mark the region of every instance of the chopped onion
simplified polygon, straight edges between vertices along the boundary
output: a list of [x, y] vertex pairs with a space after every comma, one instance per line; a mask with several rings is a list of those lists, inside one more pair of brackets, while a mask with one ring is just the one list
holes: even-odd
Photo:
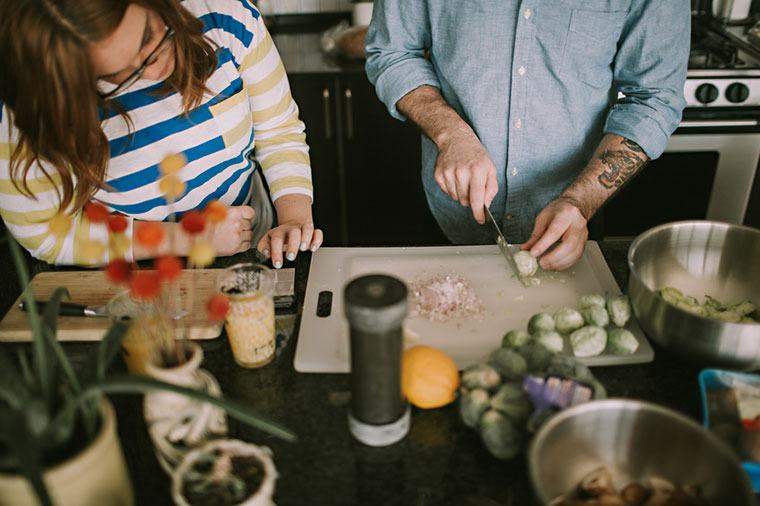
[[454, 318], [473, 318], [482, 319], [484, 311], [483, 303], [465, 278], [453, 275], [437, 275], [429, 278], [414, 280], [410, 286], [410, 296], [411, 316], [419, 316], [434, 322], [445, 322]]

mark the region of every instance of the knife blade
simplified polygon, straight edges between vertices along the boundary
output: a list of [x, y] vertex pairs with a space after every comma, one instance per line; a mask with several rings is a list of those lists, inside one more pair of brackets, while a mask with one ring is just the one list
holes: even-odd
[[[62, 316], [87, 317], [109, 317], [108, 309], [107, 305], [94, 306], [90, 306], [83, 304], [61, 301], [57, 315]], [[176, 311], [174, 315], [172, 315], [172, 319], [179, 320], [189, 313], [187, 310], [181, 309]], [[44, 311], [47, 301], [41, 300], [36, 300], [37, 309], [40, 314]], [[19, 303], [19, 308], [23, 311], [28, 311], [27, 302], [23, 301]]]
[[496, 243], [507, 262], [510, 268], [523, 285], [524, 287], [528, 287], [532, 286], [529, 280], [520, 274], [508, 243], [499, 226], [488, 207], [484, 206], [488, 217], [488, 221], [493, 232]]

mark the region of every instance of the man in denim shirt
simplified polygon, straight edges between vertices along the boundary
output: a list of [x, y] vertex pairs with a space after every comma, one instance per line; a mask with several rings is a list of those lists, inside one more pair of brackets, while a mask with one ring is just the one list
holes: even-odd
[[690, 36], [690, 2], [680, 0], [375, 0], [375, 13], [366, 39], [367, 73], [380, 98], [397, 119], [410, 119], [422, 129], [423, 179], [429, 206], [444, 232], [454, 243], [486, 243], [494, 241], [484, 223], [484, 204], [490, 207], [510, 242], [523, 244], [545, 269], [565, 270], [581, 257], [588, 236], [587, 220], [650, 159], [659, 157], [681, 118]]

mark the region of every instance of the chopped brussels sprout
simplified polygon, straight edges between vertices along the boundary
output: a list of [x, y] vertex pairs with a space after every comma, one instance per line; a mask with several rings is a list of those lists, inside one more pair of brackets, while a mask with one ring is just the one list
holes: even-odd
[[515, 253], [513, 257], [519, 274], [524, 277], [531, 277], [535, 275], [539, 267], [537, 259], [532, 256], [528, 251], [520, 251]]
[[535, 341], [553, 353], [559, 353], [563, 351], [564, 347], [564, 340], [562, 336], [555, 331], [542, 331], [535, 335]]
[[757, 309], [755, 305], [749, 300], [745, 300], [730, 307], [730, 310], [737, 313], [743, 317], [748, 315], [752, 313]]
[[583, 296], [579, 300], [579, 308], [584, 309], [599, 306], [597, 307], [605, 308], [606, 304], [606, 300], [604, 296], [599, 294], [588, 294]]
[[466, 425], [472, 428], [477, 427], [483, 414], [490, 406], [490, 398], [488, 392], [482, 389], [475, 389], [464, 395], [460, 399], [460, 414], [463, 421]]
[[756, 321], [750, 316], [758, 309], [751, 300], [746, 300], [733, 304], [726, 304], [715, 298], [709, 295], [705, 295], [704, 302], [700, 304], [698, 300], [691, 296], [685, 295], [678, 289], [671, 287], [663, 287], [659, 292], [662, 297], [668, 302], [685, 311], [700, 316], [733, 323], [750, 323]]
[[611, 320], [617, 327], [624, 327], [630, 318], [631, 314], [631, 307], [628, 298], [622, 294], [621, 296], [611, 297], [607, 303], [607, 309]]
[[674, 305], [692, 314], [700, 316], [707, 316], [711, 314], [717, 314], [719, 311], [713, 308], [706, 306], [702, 306], [697, 303], [692, 303], [689, 299], [684, 298], [674, 303]]
[[504, 335], [501, 346], [505, 348], [518, 348], [523, 345], [530, 341], [531, 337], [527, 332], [520, 330], [511, 330]]
[[480, 431], [481, 437], [486, 447], [492, 455], [503, 460], [508, 460], [518, 455], [522, 449], [522, 437], [519, 431], [508, 418], [495, 410], [491, 409], [486, 412], [482, 417], [480, 423]]
[[594, 391], [593, 396], [593, 400], [601, 400], [607, 398], [607, 393], [606, 389], [602, 383], [595, 379], [590, 383]]
[[609, 331], [608, 336], [607, 351], [614, 354], [621, 355], [632, 354], [636, 352], [639, 346], [639, 342], [633, 334], [628, 329], [617, 328]]
[[660, 295], [668, 302], [675, 305], [679, 301], [683, 299], [684, 297], [683, 293], [679, 290], [675, 288], [671, 287], [665, 287], [660, 290]]
[[526, 373], [528, 368], [526, 360], [518, 353], [512, 349], [502, 348], [498, 348], [491, 354], [489, 362], [492, 367], [497, 370], [500, 375], [506, 379], [515, 379], [520, 378]]
[[604, 328], [594, 326], [586, 326], [574, 331], [570, 336], [570, 342], [575, 356], [580, 357], [590, 357], [599, 355], [603, 352], [607, 344], [607, 334]]
[[528, 332], [533, 335], [538, 333], [542, 331], [555, 331], [555, 323], [554, 319], [550, 314], [546, 313], [537, 313], [531, 317], [528, 323]]
[[489, 390], [498, 386], [501, 382], [501, 378], [499, 374], [494, 368], [487, 364], [476, 364], [465, 369], [462, 373], [461, 382], [464, 387], [471, 389], [479, 388]]
[[498, 411], [520, 424], [524, 423], [528, 418], [533, 410], [533, 406], [527, 394], [524, 392], [520, 383], [506, 383], [500, 387], [490, 400], [490, 407]]
[[526, 361], [528, 366], [528, 371], [533, 374], [543, 373], [549, 364], [553, 354], [545, 346], [534, 341], [531, 341], [517, 350]]
[[563, 307], [556, 311], [554, 315], [555, 329], [562, 334], [568, 334], [584, 326], [584, 319], [580, 312], [571, 308]]
[[581, 310], [581, 314], [582, 314], [586, 324], [604, 327], [609, 324], [609, 316], [607, 311], [604, 306], [598, 306], [594, 306], [588, 307]]

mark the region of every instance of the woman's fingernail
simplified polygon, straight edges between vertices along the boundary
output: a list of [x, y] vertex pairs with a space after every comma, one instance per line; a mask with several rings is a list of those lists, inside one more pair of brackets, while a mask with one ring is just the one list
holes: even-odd
[[306, 242], [302, 242], [300, 245], [300, 251], [307, 251], [308, 247], [308, 244]]
[[277, 261], [273, 263], [275, 264], [274, 265], [275, 269], [280, 269], [282, 267], [282, 263], [281, 261]]
[[294, 261], [296, 258], [296, 253], [290, 252], [288, 254], [287, 252], [286, 258], [290, 261]]

